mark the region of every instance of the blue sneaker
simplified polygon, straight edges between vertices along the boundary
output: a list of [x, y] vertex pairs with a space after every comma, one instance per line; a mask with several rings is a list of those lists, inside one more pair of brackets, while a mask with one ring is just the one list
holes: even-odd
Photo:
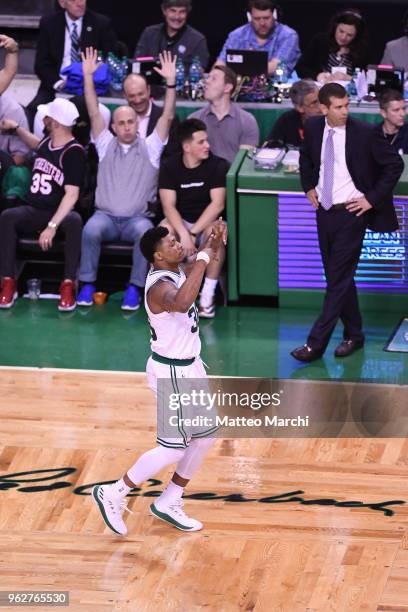
[[91, 306], [93, 303], [93, 293], [95, 293], [96, 289], [95, 285], [89, 283], [85, 283], [82, 287], [77, 297], [76, 303], [80, 306]]
[[128, 311], [135, 311], [139, 308], [140, 304], [140, 293], [138, 288], [134, 284], [129, 284], [127, 288], [122, 302], [121, 309]]

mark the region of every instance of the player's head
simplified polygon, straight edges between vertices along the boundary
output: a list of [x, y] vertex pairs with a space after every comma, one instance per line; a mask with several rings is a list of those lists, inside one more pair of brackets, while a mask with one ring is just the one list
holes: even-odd
[[122, 105], [115, 109], [112, 120], [112, 128], [120, 143], [125, 144], [131, 144], [137, 139], [138, 123], [137, 115], [134, 109], [129, 106]]
[[140, 248], [143, 255], [148, 261], [158, 267], [167, 267], [170, 265], [179, 264], [184, 258], [184, 251], [181, 245], [166, 227], [159, 226], [149, 230], [141, 237]]
[[189, 156], [195, 161], [199, 162], [203, 161], [209, 157], [210, 149], [205, 123], [198, 119], [192, 118], [184, 121], [179, 125], [178, 132], [179, 140], [181, 144], [184, 154]]

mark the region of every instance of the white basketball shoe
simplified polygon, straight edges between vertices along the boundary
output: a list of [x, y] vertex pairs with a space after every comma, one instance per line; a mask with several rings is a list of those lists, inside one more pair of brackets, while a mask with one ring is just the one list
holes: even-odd
[[95, 485], [92, 490], [92, 497], [98, 508], [106, 525], [115, 533], [121, 535], [127, 535], [127, 529], [122, 516], [124, 511], [132, 513], [127, 507], [125, 500], [113, 493], [111, 485]]
[[151, 514], [155, 517], [182, 531], [197, 531], [203, 529], [203, 524], [197, 520], [187, 516], [183, 510], [183, 499], [177, 499], [164, 506], [160, 505], [160, 511], [153, 502], [150, 507]]

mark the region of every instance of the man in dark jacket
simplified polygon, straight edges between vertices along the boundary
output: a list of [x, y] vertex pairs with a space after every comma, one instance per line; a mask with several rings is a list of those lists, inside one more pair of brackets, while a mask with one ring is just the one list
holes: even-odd
[[267, 139], [268, 140], [279, 140], [288, 145], [296, 147], [300, 147], [302, 143], [304, 135], [304, 126], [307, 120], [311, 117], [321, 114], [318, 96], [318, 88], [315, 82], [310, 79], [306, 79], [295, 82], [292, 86], [289, 94], [294, 107], [294, 109], [287, 111], [280, 116], [275, 123]]
[[203, 70], [207, 67], [209, 59], [209, 53], [205, 36], [187, 24], [187, 18], [192, 8], [191, 4], [191, 0], [163, 0], [162, 5], [162, 10], [165, 22], [162, 24], [158, 24], [145, 28], [140, 37], [135, 50], [135, 57], [149, 56], [157, 58], [160, 52], [168, 50], [178, 57], [182, 59], [187, 69], [196, 55], [199, 59]]
[[309, 362], [320, 357], [324, 353], [339, 317], [344, 325], [343, 340], [335, 350], [336, 357], [346, 357], [364, 345], [364, 337], [354, 277], [367, 227], [378, 232], [392, 232], [399, 228], [393, 204], [392, 192], [399, 179], [404, 167], [402, 159], [374, 129], [371, 125], [348, 117], [348, 97], [345, 89], [339, 84], [331, 83], [322, 87], [318, 95], [324, 116], [312, 118], [306, 123], [304, 139], [300, 157], [300, 170], [303, 189], [317, 213], [317, 228], [327, 285], [323, 309], [309, 334], [306, 344], [293, 350], [291, 354], [300, 361]]
[[80, 52], [87, 47], [93, 47], [105, 54], [111, 51], [116, 53], [117, 40], [109, 19], [103, 15], [87, 10], [87, 0], [58, 0], [62, 10], [41, 18], [35, 62], [35, 71], [40, 81], [40, 87], [35, 97], [27, 107], [27, 113], [32, 124], [38, 105], [46, 103], [54, 99], [56, 92], [64, 88], [65, 83], [60, 74], [61, 70], [76, 61], [80, 61]]

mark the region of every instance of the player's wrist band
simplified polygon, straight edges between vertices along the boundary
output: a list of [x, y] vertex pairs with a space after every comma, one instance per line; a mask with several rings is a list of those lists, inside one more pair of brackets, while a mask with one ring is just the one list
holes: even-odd
[[209, 255], [205, 252], [204, 251], [200, 251], [197, 255], [196, 257], [196, 261], [200, 261], [200, 260], [204, 261], [207, 265], [210, 263], [210, 259]]

